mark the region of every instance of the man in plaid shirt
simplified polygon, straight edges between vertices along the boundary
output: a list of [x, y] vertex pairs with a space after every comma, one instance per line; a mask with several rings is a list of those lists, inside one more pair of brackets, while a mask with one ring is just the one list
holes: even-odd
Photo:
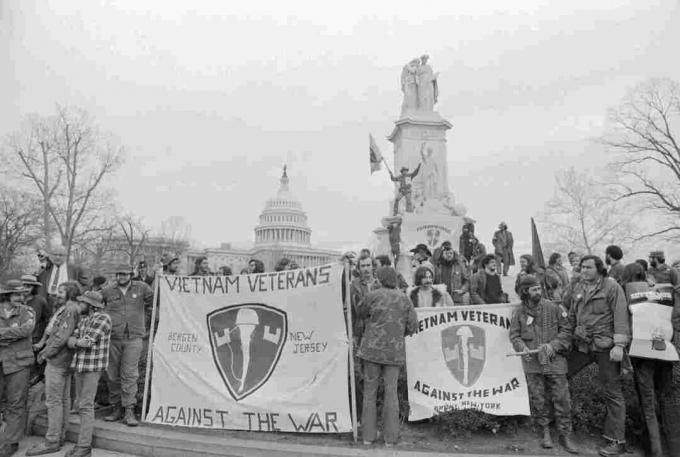
[[88, 291], [77, 298], [81, 307], [82, 317], [77, 328], [69, 339], [68, 346], [77, 350], [70, 368], [76, 373], [78, 390], [77, 394], [80, 420], [80, 428], [77, 445], [65, 456], [70, 457], [86, 457], [91, 455], [91, 448], [94, 420], [94, 403], [99, 379], [102, 373], [108, 367], [111, 332], [111, 317], [103, 311], [104, 306], [102, 293], [94, 291]]

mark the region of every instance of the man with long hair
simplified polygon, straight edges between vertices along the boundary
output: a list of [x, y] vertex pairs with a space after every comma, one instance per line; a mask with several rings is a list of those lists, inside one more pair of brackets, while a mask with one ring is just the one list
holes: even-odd
[[448, 293], [453, 300], [454, 304], [464, 304], [469, 301], [469, 294], [467, 293], [469, 288], [469, 273], [468, 269], [456, 251], [454, 251], [450, 242], [445, 240], [441, 247], [441, 255], [435, 267], [435, 271], [434, 284], [445, 284]]
[[607, 271], [602, 259], [593, 255], [587, 255], [581, 258], [580, 267], [581, 278], [568, 298], [570, 302], [566, 306], [569, 310], [569, 332], [573, 336], [574, 350], [568, 355], [568, 373], [570, 378], [592, 363], [597, 363], [599, 370], [599, 379], [604, 391], [604, 398], [607, 412], [604, 424], [604, 437], [607, 441], [607, 445], [599, 450], [599, 454], [604, 457], [618, 456], [625, 452], [625, 427], [626, 411], [621, 379], [621, 363], [624, 357], [624, 350], [630, 339], [630, 321], [625, 294], [620, 286], [614, 279], [607, 277]]
[[56, 299], [58, 309], [54, 314], [45, 331], [45, 335], [34, 348], [40, 350], [37, 357], [37, 363], [46, 362], [45, 373], [45, 390], [48, 421], [48, 425], [44, 440], [27, 450], [26, 455], [33, 456], [58, 452], [64, 444], [71, 407], [71, 375], [70, 368], [73, 357], [73, 350], [67, 346], [68, 339], [74, 331], [78, 323], [80, 314], [76, 300], [80, 293], [80, 286], [74, 280], [58, 285]]

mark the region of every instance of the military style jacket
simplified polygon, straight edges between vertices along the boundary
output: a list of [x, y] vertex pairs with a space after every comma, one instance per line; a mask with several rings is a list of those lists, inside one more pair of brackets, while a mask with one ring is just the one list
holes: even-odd
[[23, 305], [16, 306], [8, 302], [0, 303], [0, 361], [2, 368], [4, 374], [11, 374], [19, 371], [32, 365], [35, 360], [32, 348], [32, 334], [35, 323], [35, 313], [31, 307]]
[[405, 363], [405, 342], [404, 337], [415, 332], [417, 327], [417, 316], [413, 305], [407, 296], [398, 289], [381, 288], [368, 293], [358, 309], [359, 318], [365, 319], [365, 329], [357, 355], [359, 358], [376, 363], [394, 365], [400, 365]]
[[630, 340], [630, 320], [625, 293], [621, 287], [614, 279], [607, 277], [601, 277], [591, 290], [587, 290], [587, 283], [581, 279], [574, 286], [566, 301], [569, 300], [565, 307], [569, 309], [569, 330], [577, 350], [584, 352], [594, 351], [599, 352], [609, 351], [616, 344], [626, 345]]
[[118, 285], [105, 289], [102, 294], [106, 305], [105, 311], [111, 316], [112, 327], [111, 339], [135, 338], [142, 338], [146, 336], [146, 325], [145, 325], [147, 310], [151, 308], [153, 300], [153, 291], [146, 283], [138, 281], [131, 281], [124, 295]]
[[537, 349], [544, 344], [550, 345], [555, 353], [554, 357], [546, 364], [542, 365], [539, 361], [538, 354], [531, 354], [529, 362], [523, 357], [522, 362], [525, 373], [561, 374], [567, 374], [567, 361], [565, 355], [571, 347], [571, 336], [568, 329], [568, 315], [566, 310], [558, 304], [542, 299], [536, 306], [525, 303], [513, 315], [509, 332], [509, 336], [515, 350], [520, 352], [526, 348], [531, 350]]

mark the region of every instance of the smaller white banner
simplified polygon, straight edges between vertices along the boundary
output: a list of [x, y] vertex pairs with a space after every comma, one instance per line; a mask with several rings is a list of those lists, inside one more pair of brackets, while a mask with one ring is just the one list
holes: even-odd
[[492, 305], [477, 305], [442, 308], [417, 308], [418, 320], [418, 332], [406, 340], [408, 395], [410, 408], [409, 421], [415, 421], [425, 419], [452, 410], [474, 409], [496, 415], [530, 415], [528, 392], [520, 357], [506, 355], [514, 352], [508, 336], [511, 318], [518, 304], [497, 304]]
[[445, 241], [450, 241], [456, 251], [458, 248], [458, 243], [464, 221], [462, 217], [438, 215], [405, 214], [402, 219], [401, 234], [401, 240], [402, 246], [408, 250], [412, 249], [418, 244], [426, 244], [432, 250], [440, 245]]

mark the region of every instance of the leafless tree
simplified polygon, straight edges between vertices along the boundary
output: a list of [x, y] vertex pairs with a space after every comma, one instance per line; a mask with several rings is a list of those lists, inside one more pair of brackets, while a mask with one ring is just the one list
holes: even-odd
[[554, 249], [556, 246], [589, 254], [602, 254], [607, 244], [616, 244], [626, 248], [632, 241], [632, 236], [637, 230], [628, 210], [620, 203], [609, 197], [607, 189], [588, 172], [580, 172], [572, 167], [556, 173], [554, 195], [546, 202], [543, 212], [537, 220], [542, 226], [546, 244]]
[[172, 216], [162, 221], [160, 232], [158, 238], [159, 244], [163, 244], [168, 249], [177, 253], [178, 254], [184, 252], [189, 247], [191, 232], [192, 229], [190, 224], [183, 216]]
[[619, 107], [611, 111], [610, 116], [611, 125], [602, 140], [616, 156], [612, 164], [618, 173], [618, 179], [615, 187], [618, 199], [641, 202], [647, 209], [657, 216], [658, 226], [649, 230], [640, 238], [663, 235], [669, 238], [680, 238], [680, 83], [667, 79], [652, 79], [638, 85], [624, 99]]
[[149, 238], [150, 230], [145, 227], [141, 219], [130, 214], [126, 214], [118, 219], [117, 224], [119, 232], [122, 236], [123, 243], [119, 243], [118, 250], [124, 252], [128, 258], [130, 265], [134, 264], [140, 254], [144, 252], [145, 245]]
[[20, 251], [33, 245], [40, 235], [40, 215], [35, 210], [35, 205], [40, 204], [31, 195], [3, 186], [0, 190], [0, 276], [7, 272], [16, 256]]
[[55, 230], [69, 254], [83, 224], [94, 207], [94, 202], [105, 178], [117, 169], [122, 159], [122, 150], [110, 136], [100, 131], [85, 111], [58, 106], [56, 116], [29, 116], [20, 131], [8, 136], [6, 143], [6, 153], [12, 161], [17, 172], [37, 189], [41, 198], [44, 238], [49, 247], [51, 229]]

